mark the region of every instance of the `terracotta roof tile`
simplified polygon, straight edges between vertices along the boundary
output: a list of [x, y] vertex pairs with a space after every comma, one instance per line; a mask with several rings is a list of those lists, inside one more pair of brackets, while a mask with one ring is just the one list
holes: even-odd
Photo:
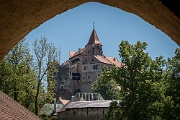
[[61, 98], [60, 96], [59, 99], [63, 105], [65, 105], [70, 102], [70, 100], [66, 100]]
[[80, 50], [76, 52], [72, 51], [69, 52], [69, 58], [71, 58], [81, 54], [84, 52], [85, 48], [81, 48], [83, 49], [78, 49]]
[[106, 59], [107, 59], [113, 64], [118, 67], [121, 67], [122, 65], [122, 63], [117, 60], [119, 59], [112, 57], [106, 57]]
[[102, 56], [96, 55], [98, 56], [93, 56], [101, 62], [106, 64], [110, 64], [113, 65], [113, 64], [118, 67], [121, 67], [122, 65], [122, 63], [118, 61], [119, 60], [113, 57]]
[[73, 57], [76, 52], [74, 51], [69, 51], [69, 58]]
[[103, 56], [97, 55], [98, 56], [94, 55], [96, 56], [93, 56], [101, 62], [107, 64], [111, 64], [111, 62], [107, 60], [105, 56]]
[[102, 45], [99, 39], [95, 30], [94, 28], [89, 39], [88, 44], [87, 42], [86, 46], [92, 44], [98, 44]]
[[40, 118], [30, 111], [18, 103], [14, 100], [4, 93], [0, 91], [0, 120], [40, 120]]

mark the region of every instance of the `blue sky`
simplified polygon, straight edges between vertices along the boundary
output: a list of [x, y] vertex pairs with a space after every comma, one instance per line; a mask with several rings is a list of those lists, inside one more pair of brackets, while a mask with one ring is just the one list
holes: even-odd
[[158, 56], [162, 55], [166, 59], [173, 56], [176, 48], [179, 47], [172, 39], [158, 29], [143, 20], [139, 17], [131, 13], [126, 12], [118, 8], [116, 8], [106, 5], [93, 2], [89, 2], [91, 3], [86, 3], [79, 6], [75, 8], [69, 10], [61, 14], [57, 15], [53, 18], [47, 21], [29, 33], [25, 38], [29, 41], [33, 42], [36, 39], [40, 39], [41, 36], [45, 36], [48, 40], [48, 42], [52, 42], [59, 50], [61, 45], [61, 63], [67, 60], [69, 56], [69, 51], [76, 51], [80, 48], [84, 48], [88, 41], [90, 36], [93, 29], [93, 21], [95, 24], [95, 29], [100, 40], [103, 45], [103, 51], [106, 56], [110, 56], [117, 57], [120, 61], [118, 53], [118, 46], [122, 40], [126, 40], [130, 42], [128, 43], [135, 44], [138, 40], [148, 43], [147, 50], [146, 50], [153, 59]]

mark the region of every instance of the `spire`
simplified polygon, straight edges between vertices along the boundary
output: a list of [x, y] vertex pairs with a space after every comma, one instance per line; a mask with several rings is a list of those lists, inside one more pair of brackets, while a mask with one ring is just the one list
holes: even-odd
[[95, 30], [95, 23], [93, 21], [93, 30]]
[[93, 30], [90, 37], [88, 42], [85, 47], [88, 45], [93, 44], [97, 44], [102, 45], [98, 37], [94, 27], [94, 22], [93, 24]]

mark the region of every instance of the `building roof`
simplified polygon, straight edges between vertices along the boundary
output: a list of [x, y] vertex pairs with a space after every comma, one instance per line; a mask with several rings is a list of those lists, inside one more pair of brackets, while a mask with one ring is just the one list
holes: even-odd
[[83, 53], [85, 49], [86, 48], [81, 48], [83, 49], [79, 48], [79, 50], [77, 52], [73, 51], [69, 51], [69, 58], [72, 58]]
[[66, 109], [77, 108], [96, 108], [99, 107], [97, 108], [102, 107], [109, 107], [110, 106], [110, 102], [112, 102], [112, 100], [98, 100], [96, 101], [84, 101], [70, 102], [66, 107]]
[[18, 103], [14, 100], [4, 93], [0, 91], [0, 120], [10, 120], [8, 119], [13, 120], [40, 120], [40, 118], [30, 111]]
[[109, 107], [111, 102], [113, 101], [111, 100], [96, 100], [94, 101], [80, 101], [70, 102], [59, 111], [57, 112], [61, 112], [66, 110], [67, 109], [71, 109], [86, 108], [108, 108]]
[[112, 64], [108, 59], [107, 60], [105, 56], [95, 55], [93, 56], [101, 62], [107, 64]]
[[101, 62], [107, 64], [115, 65], [117, 67], [121, 67], [122, 65], [122, 63], [118, 61], [118, 59], [113, 57], [109, 57], [105, 56], [95, 55], [96, 56], [93, 56]]
[[73, 57], [76, 52], [74, 51], [69, 51], [69, 58]]
[[62, 97], [59, 97], [59, 101], [64, 105], [65, 105], [70, 102], [70, 100], [66, 100], [61, 98]]
[[117, 60], [119, 59], [112, 57], [106, 57], [106, 59], [116, 66], [118, 67], [122, 67], [122, 63]]
[[[41, 115], [50, 115], [54, 114], [54, 110], [53, 112], [54, 108], [54, 104], [45, 104], [42, 108], [40, 114]], [[65, 105], [62, 104], [56, 104], [56, 111], [58, 111]], [[56, 115], [56, 112], [55, 113]]]
[[69, 64], [69, 60], [66, 60], [65, 62], [61, 64], [61, 66], [65, 66]]
[[93, 30], [90, 37], [88, 42], [85, 47], [88, 45], [93, 44], [97, 44], [102, 45], [99, 39], [95, 30], [94, 28]]

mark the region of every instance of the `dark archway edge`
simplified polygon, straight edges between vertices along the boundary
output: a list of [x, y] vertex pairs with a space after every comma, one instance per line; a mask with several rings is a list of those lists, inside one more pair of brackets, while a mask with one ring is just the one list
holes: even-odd
[[84, 3], [89, 2], [98, 2], [115, 7], [119, 8], [126, 11], [137, 15], [165, 33], [170, 37], [178, 44], [180, 45], [180, 15], [178, 11], [178, 7], [177, 0], [120, 0], [56, 0], [52, 1], [48, 0], [7, 0], [0, 0], [0, 37], [0, 60], [2, 60], [5, 55], [25, 36], [31, 31], [36, 28], [44, 22], [54, 17], [55, 16]]

